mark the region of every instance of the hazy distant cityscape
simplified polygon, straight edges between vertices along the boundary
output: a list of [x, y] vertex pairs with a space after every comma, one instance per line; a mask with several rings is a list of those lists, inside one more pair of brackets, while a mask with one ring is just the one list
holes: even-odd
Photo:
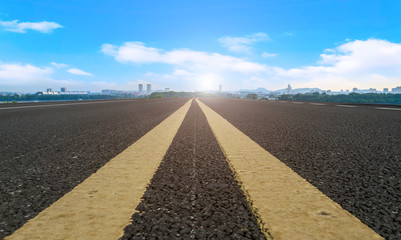
[[[350, 91], [349, 89], [337, 91], [327, 90], [323, 90], [319, 88], [293, 88], [289, 83], [287, 88], [275, 90], [269, 90], [261, 87], [256, 89], [241, 89], [233, 91], [223, 91], [223, 86], [219, 85], [217, 90], [195, 91], [193, 92], [217, 93], [221, 95], [233, 95], [237, 97], [244, 97], [248, 94], [256, 94], [260, 97], [277, 97], [282, 95], [303, 94], [310, 94], [315, 93], [333, 95], [356, 93], [361, 94], [373, 93], [376, 94], [401, 94], [401, 85], [393, 88], [383, 88], [381, 91], [375, 88], [363, 89], [354, 88]], [[162, 90], [152, 90], [152, 84], [146, 84], [146, 89], [144, 89], [144, 84], [138, 84], [138, 90], [127, 90], [105, 89], [100, 92], [94, 92], [82, 90], [77, 90], [71, 91], [66, 87], [61, 87], [59, 91], [55, 90], [52, 88], [48, 88], [44, 91], [39, 91], [34, 94], [38, 95], [107, 95], [114, 96], [129, 95], [139, 97], [148, 96], [155, 92], [167, 92], [171, 91], [169, 87]], [[32, 94], [33, 93], [11, 92], [1, 91], [0, 96], [2, 96]]]

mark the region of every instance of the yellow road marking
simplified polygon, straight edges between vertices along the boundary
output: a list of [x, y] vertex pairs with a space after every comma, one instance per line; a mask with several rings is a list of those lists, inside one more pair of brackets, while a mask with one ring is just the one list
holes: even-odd
[[6, 239], [101, 239], [117, 239], [123, 235], [123, 228], [130, 223], [130, 219], [141, 199], [149, 182], [173, 140], [191, 104], [192, 99], [137, 141], [68, 193], [8, 237]]
[[256, 215], [264, 224], [274, 239], [337, 239], [359, 239], [383, 239], [358, 219], [345, 210], [341, 206], [334, 202], [276, 158], [203, 103], [197, 100], [207, 118], [208, 122], [218, 141], [245, 194], [251, 201], [253, 210], [256, 210]]
[[401, 111], [401, 109], [399, 108], [388, 108], [380, 107], [376, 107], [376, 109], [385, 110], [386, 110]]
[[326, 105], [328, 104], [318, 103], [310, 103], [308, 104], [320, 106]]
[[350, 105], [336, 105], [335, 106], [339, 107], [343, 107], [354, 108], [358, 106]]

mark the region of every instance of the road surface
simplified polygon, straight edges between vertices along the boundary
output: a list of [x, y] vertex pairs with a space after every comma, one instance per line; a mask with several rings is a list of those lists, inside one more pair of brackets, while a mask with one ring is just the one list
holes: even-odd
[[[196, 101], [190, 102], [186, 99], [128, 100], [0, 105], [1, 160], [0, 223], [0, 238], [12, 234], [9, 239], [22, 239], [28, 236], [39, 236], [43, 238], [74, 239], [75, 234], [98, 240], [100, 232], [103, 239], [117, 238], [138, 239], [155, 237], [178, 238], [290, 239], [291, 233], [302, 239], [336, 238], [357, 239], [362, 236], [366, 239], [381, 239], [375, 232], [388, 239], [398, 239], [401, 235], [400, 203], [401, 170], [401, 112], [396, 108], [337, 104], [202, 98], [201, 109]], [[297, 193], [304, 193], [307, 201], [298, 201]], [[85, 227], [75, 219], [87, 219]], [[305, 209], [302, 214], [290, 208]], [[284, 223], [280, 214], [289, 218]]]

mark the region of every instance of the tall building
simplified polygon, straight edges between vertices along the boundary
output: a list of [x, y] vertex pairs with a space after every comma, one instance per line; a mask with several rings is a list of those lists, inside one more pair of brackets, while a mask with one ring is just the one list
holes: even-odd
[[61, 87], [61, 92], [68, 92], [68, 89], [65, 87]]
[[53, 89], [51, 88], [49, 88], [45, 91], [49, 92], [53, 92]]
[[138, 90], [140, 95], [144, 94], [143, 93], [143, 84], [138, 84]]
[[219, 85], [219, 91], [221, 94], [222, 90], [222, 85]]
[[151, 84], [147, 84], [147, 95], [150, 95], [151, 93]]
[[387, 88], [383, 88], [383, 92], [388, 93], [389, 91], [389, 89]]
[[396, 88], [392, 88], [392, 92], [395, 93], [401, 93], [401, 86], [397, 86]]
[[292, 92], [292, 88], [290, 84], [288, 84], [288, 87], [286, 89], [286, 94], [291, 94]]

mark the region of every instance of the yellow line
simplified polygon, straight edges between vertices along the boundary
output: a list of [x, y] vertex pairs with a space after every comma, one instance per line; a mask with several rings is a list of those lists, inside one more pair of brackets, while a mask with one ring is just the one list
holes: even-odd
[[123, 228], [130, 223], [130, 218], [144, 193], [145, 189], [173, 140], [191, 104], [192, 99], [182, 107], [129, 147], [76, 187], [19, 229], [6, 239], [113, 239], [117, 239], [123, 235]]
[[376, 107], [376, 109], [385, 110], [386, 110], [401, 111], [401, 109], [399, 108], [388, 108], [380, 107]]
[[198, 101], [228, 161], [239, 179], [243, 189], [249, 196], [252, 202], [252, 207], [257, 209], [257, 215], [263, 222], [274, 239], [348, 239], [383, 239], [381, 237], [355, 217], [335, 203], [288, 167], [261, 147], [223, 118], [204, 104]]
[[336, 105], [334, 106], [343, 107], [354, 108], [358, 106], [350, 105]]

